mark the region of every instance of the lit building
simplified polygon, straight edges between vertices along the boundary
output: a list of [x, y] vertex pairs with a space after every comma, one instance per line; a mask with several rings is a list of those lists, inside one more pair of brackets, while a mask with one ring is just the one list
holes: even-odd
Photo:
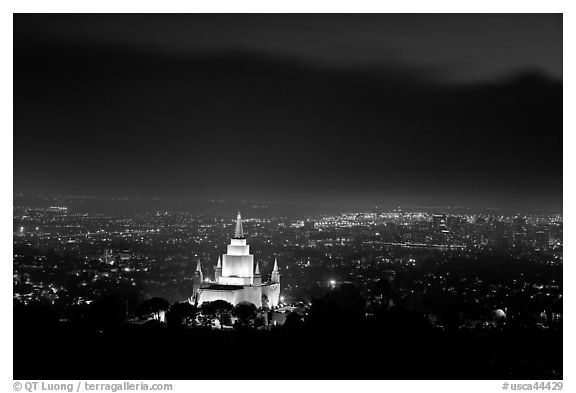
[[280, 273], [276, 259], [269, 281], [263, 283], [258, 262], [254, 263], [254, 257], [250, 252], [243, 230], [241, 215], [238, 212], [236, 223], [235, 234], [227, 248], [227, 253], [218, 258], [215, 274], [214, 281], [204, 282], [199, 261], [194, 278], [193, 294], [189, 302], [200, 304], [207, 301], [224, 300], [234, 305], [244, 301], [252, 303], [258, 307], [278, 307], [280, 300]]

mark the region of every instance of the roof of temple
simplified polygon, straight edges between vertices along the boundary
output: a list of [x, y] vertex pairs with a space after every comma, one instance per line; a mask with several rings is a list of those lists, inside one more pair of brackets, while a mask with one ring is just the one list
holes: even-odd
[[203, 287], [200, 289], [205, 290], [214, 290], [223, 291], [227, 290], [231, 291], [240, 290], [244, 288], [243, 286], [239, 285], [229, 285], [213, 284], [206, 287]]
[[238, 212], [236, 221], [236, 225], [234, 237], [236, 239], [244, 239], [244, 235], [243, 231], [242, 220], [240, 212]]

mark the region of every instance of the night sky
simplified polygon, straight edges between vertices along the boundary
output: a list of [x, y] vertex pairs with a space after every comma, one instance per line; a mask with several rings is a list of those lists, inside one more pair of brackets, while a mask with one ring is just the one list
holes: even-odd
[[387, 205], [533, 206], [540, 209], [562, 206], [562, 16], [557, 14], [488, 15], [375, 15], [20, 15], [14, 16], [14, 192], [181, 198], [261, 199], [278, 201], [371, 202]]

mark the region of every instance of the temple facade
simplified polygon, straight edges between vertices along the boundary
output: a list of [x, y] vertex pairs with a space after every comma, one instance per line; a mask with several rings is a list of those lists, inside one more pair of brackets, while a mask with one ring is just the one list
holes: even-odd
[[234, 236], [227, 248], [227, 253], [218, 258], [213, 281], [204, 281], [200, 263], [198, 262], [194, 279], [193, 292], [189, 302], [199, 304], [207, 301], [224, 300], [234, 305], [244, 301], [252, 303], [258, 308], [263, 307], [273, 308], [279, 306], [280, 296], [280, 274], [276, 260], [269, 280], [263, 283], [258, 262], [254, 263], [254, 257], [250, 252], [250, 248], [244, 236], [241, 214], [238, 212]]

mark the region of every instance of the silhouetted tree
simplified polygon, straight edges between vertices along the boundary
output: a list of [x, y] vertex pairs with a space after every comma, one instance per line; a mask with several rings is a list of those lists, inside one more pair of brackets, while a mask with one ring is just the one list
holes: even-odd
[[443, 317], [443, 322], [446, 329], [452, 331], [456, 330], [459, 328], [461, 321], [461, 314], [460, 310], [457, 306], [453, 305], [453, 306], [448, 307], [444, 310]]
[[177, 326], [182, 324], [189, 320], [194, 319], [198, 311], [196, 306], [193, 305], [188, 302], [182, 302], [180, 303], [176, 303], [171, 306], [169, 310], [166, 314], [166, 321], [169, 326]]
[[234, 307], [232, 304], [223, 300], [217, 300], [210, 302], [205, 302], [199, 307], [203, 315], [210, 318], [211, 320], [216, 319], [220, 322], [221, 328], [226, 321]]
[[234, 308], [232, 312], [233, 315], [238, 318], [238, 322], [240, 326], [246, 327], [251, 326], [256, 318], [257, 314], [257, 309], [255, 305], [249, 302], [239, 302]]
[[160, 319], [160, 315], [162, 311], [168, 310], [170, 305], [165, 299], [159, 297], [155, 297], [145, 301], [141, 303], [137, 310], [137, 314], [141, 316], [149, 314], [154, 314], [155, 319]]
[[299, 313], [293, 312], [286, 316], [286, 319], [283, 326], [286, 329], [296, 329], [302, 326], [303, 324], [303, 319], [302, 317]]
[[389, 306], [392, 295], [392, 286], [389, 280], [385, 278], [381, 278], [383, 279], [378, 280], [374, 288], [374, 297], [375, 302], [379, 308], [385, 309]]
[[29, 305], [24, 305], [20, 304], [14, 305], [13, 311], [14, 325], [18, 324], [18, 329], [35, 329], [39, 326], [45, 327], [58, 323], [58, 316], [46, 301], [40, 301], [42, 302], [33, 303]]
[[99, 326], [111, 326], [120, 324], [125, 321], [126, 311], [124, 303], [116, 296], [112, 295], [97, 300], [91, 304], [88, 310], [88, 321]]
[[261, 315], [257, 316], [254, 322], [254, 327], [257, 328], [263, 327], [266, 326], [266, 322], [267, 320], [265, 316], [264, 316]]
[[314, 325], [321, 326], [335, 325], [341, 322], [357, 319], [364, 316], [364, 312], [365, 302], [357, 288], [351, 284], [342, 284], [325, 294], [322, 298], [314, 300], [307, 319]]

